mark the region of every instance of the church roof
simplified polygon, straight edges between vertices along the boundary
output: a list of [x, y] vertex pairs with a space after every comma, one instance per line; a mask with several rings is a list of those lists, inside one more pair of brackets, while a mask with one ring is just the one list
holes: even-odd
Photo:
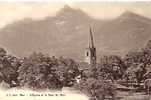
[[92, 29], [90, 27], [90, 31], [89, 42], [89, 48], [94, 48], [94, 44], [93, 37]]

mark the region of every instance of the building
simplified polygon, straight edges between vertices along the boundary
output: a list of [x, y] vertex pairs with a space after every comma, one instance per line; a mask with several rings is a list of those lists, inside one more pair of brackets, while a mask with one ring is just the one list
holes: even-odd
[[96, 58], [97, 60], [96, 53], [96, 49], [94, 45], [93, 34], [91, 28], [90, 29], [89, 42], [88, 48], [86, 48], [85, 55], [85, 62], [91, 65], [95, 65], [96, 63]]

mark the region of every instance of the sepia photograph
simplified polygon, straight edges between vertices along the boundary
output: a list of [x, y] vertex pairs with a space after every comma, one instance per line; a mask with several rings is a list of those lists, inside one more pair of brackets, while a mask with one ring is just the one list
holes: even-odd
[[0, 100], [151, 100], [151, 15], [150, 11], [151, 9], [151, 2], [101, 2], [97, 1], [93, 2], [86, 1], [84, 2], [72, 2], [68, 3], [62, 2], [15, 2], [11, 3], [5, 2], [0, 2]]

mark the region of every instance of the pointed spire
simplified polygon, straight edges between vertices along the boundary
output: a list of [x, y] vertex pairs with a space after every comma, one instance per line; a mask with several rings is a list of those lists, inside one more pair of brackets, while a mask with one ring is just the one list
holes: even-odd
[[89, 43], [89, 48], [94, 48], [93, 36], [92, 31], [90, 26], [90, 30]]

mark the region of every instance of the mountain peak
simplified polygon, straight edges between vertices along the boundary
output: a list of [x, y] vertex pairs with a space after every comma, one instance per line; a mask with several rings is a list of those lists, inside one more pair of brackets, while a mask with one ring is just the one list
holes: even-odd
[[119, 16], [121, 17], [124, 18], [122, 17], [126, 18], [130, 18], [140, 16], [140, 15], [130, 11], [127, 11], [123, 13]]
[[122, 20], [127, 21], [133, 21], [131, 20], [135, 21], [142, 22], [140, 23], [151, 24], [149, 22], [151, 21], [150, 18], [148, 18], [139, 14], [133, 12], [127, 11], [125, 12], [118, 17], [117, 20], [121, 20], [124, 21]]
[[64, 12], [62, 13], [67, 12], [71, 12], [75, 11], [75, 9], [70, 7], [69, 5], [63, 5], [65, 6], [61, 9], [59, 13]]
[[65, 4], [67, 5], [64, 5], [63, 9], [72, 9], [69, 5]]
[[73, 8], [68, 5], [63, 5], [65, 6], [61, 9], [60, 10], [57, 14], [56, 18], [57, 17], [61, 18], [59, 17], [67, 19], [69, 18], [73, 18], [77, 17], [82, 16], [87, 19], [88, 17], [89, 19], [89, 15], [88, 15], [80, 9]]

